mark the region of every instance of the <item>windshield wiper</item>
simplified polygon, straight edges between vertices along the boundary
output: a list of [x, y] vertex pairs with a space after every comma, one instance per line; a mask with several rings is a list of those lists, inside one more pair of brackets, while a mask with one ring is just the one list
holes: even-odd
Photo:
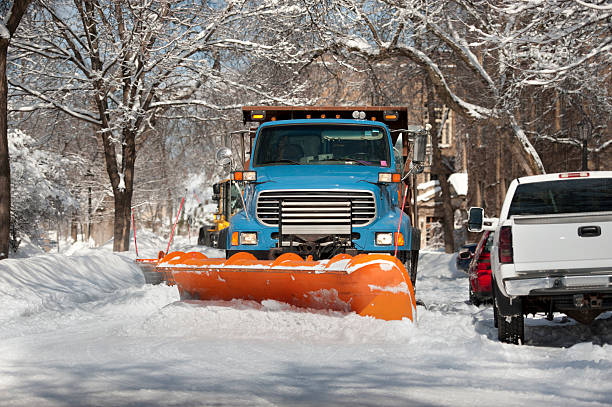
[[351, 157], [337, 157], [339, 158], [334, 158], [331, 160], [335, 161], [339, 161], [352, 162], [356, 163], [360, 165], [369, 166], [373, 164], [371, 162], [359, 160]]
[[278, 160], [268, 161], [261, 164], [268, 164], [285, 163], [289, 163], [299, 165], [303, 165], [299, 162], [293, 161], [294, 160], [284, 159], [280, 159]]

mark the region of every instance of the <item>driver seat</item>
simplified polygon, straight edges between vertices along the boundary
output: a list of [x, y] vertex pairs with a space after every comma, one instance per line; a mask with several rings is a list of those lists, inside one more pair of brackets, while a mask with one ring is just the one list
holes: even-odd
[[280, 159], [288, 160], [298, 162], [304, 157], [304, 153], [302, 147], [297, 144], [288, 144], [280, 148]]

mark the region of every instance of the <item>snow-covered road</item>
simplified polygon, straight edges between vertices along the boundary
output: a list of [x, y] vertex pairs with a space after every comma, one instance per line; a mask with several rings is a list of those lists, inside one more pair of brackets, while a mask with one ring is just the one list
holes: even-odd
[[389, 322], [332, 312], [308, 312], [276, 302], [180, 303], [175, 287], [145, 285], [139, 269], [132, 265], [130, 259], [101, 250], [88, 250], [68, 255], [49, 255], [0, 262], [0, 406], [75, 406], [326, 405], [404, 406], [409, 405], [610, 405], [612, 401], [612, 318], [597, 321], [591, 329], [558, 320], [527, 319], [527, 347], [497, 343], [491, 308], [478, 308], [468, 304], [466, 275], [455, 270], [453, 255], [425, 251], [420, 258], [417, 295], [427, 306], [419, 306], [417, 325], [404, 321]]

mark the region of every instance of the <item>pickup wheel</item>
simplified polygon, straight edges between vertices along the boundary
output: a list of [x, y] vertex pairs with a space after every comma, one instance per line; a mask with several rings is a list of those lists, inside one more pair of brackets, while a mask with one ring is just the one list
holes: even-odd
[[495, 289], [496, 291], [496, 285], [495, 280], [492, 279], [491, 284], [491, 290], [493, 309], [493, 315], [494, 327], [498, 329], [498, 312], [495, 300], [496, 296]]
[[498, 328], [498, 313], [497, 308], [494, 304], [493, 309], [493, 313], [494, 327], [497, 328]]
[[504, 316], [500, 314], [496, 303], [494, 303], [494, 319], [497, 324], [498, 336], [499, 341], [506, 343], [521, 345], [524, 343], [524, 317], [522, 314], [511, 316]]

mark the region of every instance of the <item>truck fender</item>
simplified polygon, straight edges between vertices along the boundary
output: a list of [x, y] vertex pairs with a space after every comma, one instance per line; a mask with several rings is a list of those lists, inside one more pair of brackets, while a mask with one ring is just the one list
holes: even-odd
[[496, 307], [500, 316], [512, 316], [521, 315], [523, 312], [523, 306], [521, 297], [512, 298], [504, 296], [497, 287], [495, 281], [492, 281], [492, 289]]

